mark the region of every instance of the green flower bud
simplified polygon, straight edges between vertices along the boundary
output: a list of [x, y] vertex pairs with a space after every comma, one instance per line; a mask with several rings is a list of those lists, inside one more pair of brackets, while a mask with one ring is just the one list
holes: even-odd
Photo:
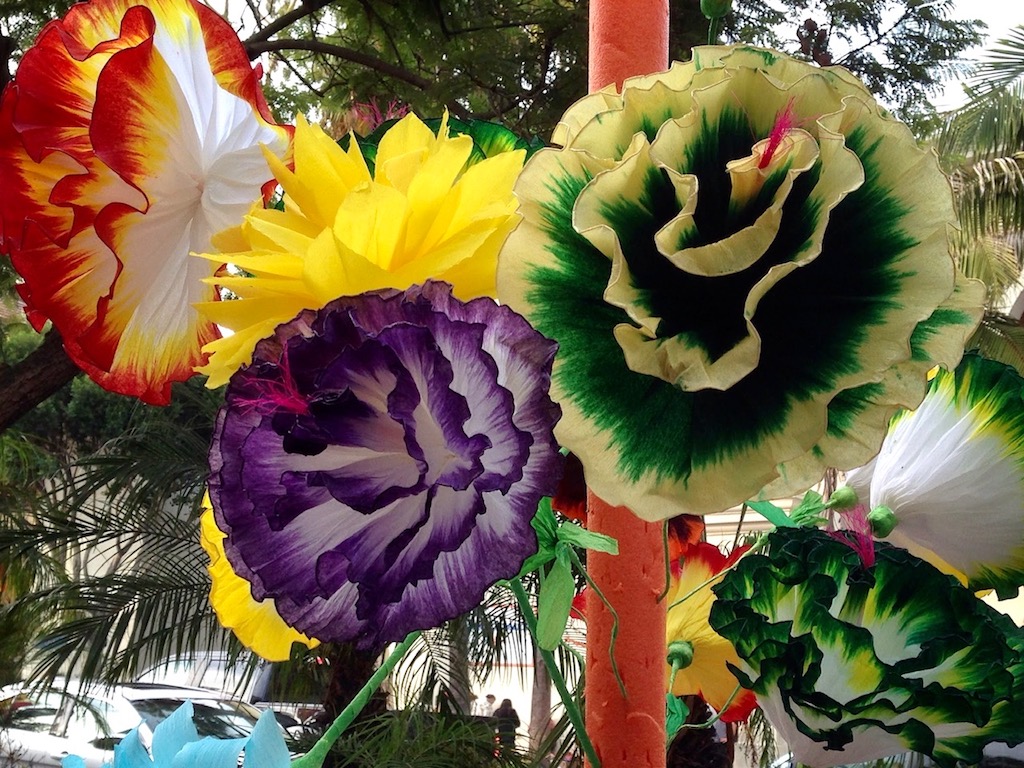
[[847, 485], [838, 489], [832, 493], [827, 504], [827, 508], [832, 509], [843, 510], [853, 508], [859, 502], [856, 492]]
[[717, 19], [725, 16], [732, 11], [732, 0], [701, 0], [701, 10], [704, 16], [709, 19]]
[[667, 662], [675, 669], [679, 670], [687, 668], [691, 665], [693, 658], [693, 647], [691, 643], [687, 641], [674, 641], [668, 644]]
[[871, 527], [872, 533], [879, 538], [885, 538], [894, 530], [898, 523], [896, 515], [890, 508], [884, 506], [880, 506], [871, 510], [867, 515], [867, 519]]

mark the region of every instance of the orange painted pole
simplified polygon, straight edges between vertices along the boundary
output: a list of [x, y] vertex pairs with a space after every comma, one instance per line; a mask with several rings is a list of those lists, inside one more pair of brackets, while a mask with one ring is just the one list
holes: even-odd
[[620, 85], [625, 78], [664, 70], [668, 67], [669, 0], [591, 0], [589, 23], [589, 87], [592, 92], [612, 83]]
[[[587, 601], [586, 703], [587, 729], [603, 768], [666, 768], [665, 696], [666, 608], [658, 599], [665, 586], [662, 525], [643, 522], [624, 507], [611, 507], [588, 491], [588, 526], [593, 530], [613, 537], [620, 543], [617, 557], [592, 551], [588, 555], [588, 572], [617, 612], [619, 623], [614, 658], [627, 695], [622, 695], [609, 652], [613, 629], [613, 616], [596, 596]], [[669, 0], [590, 0], [589, 87], [592, 92], [614, 82], [618, 87], [626, 77], [664, 70], [668, 64]]]
[[627, 695], [622, 695], [610, 655], [614, 617], [598, 597], [591, 592], [586, 603], [587, 621], [585, 711], [587, 730], [603, 768], [666, 768], [665, 694], [666, 690], [666, 604], [657, 600], [665, 585], [662, 524], [643, 522], [625, 507], [611, 507], [588, 491], [588, 528], [613, 537], [619, 542], [619, 555], [613, 556], [594, 551], [588, 552], [587, 571], [618, 615], [619, 623], [613, 658]]

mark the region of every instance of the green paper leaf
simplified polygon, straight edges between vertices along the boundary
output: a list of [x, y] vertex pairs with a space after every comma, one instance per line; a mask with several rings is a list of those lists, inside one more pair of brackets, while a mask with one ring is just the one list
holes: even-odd
[[543, 576], [538, 601], [537, 643], [543, 650], [553, 650], [560, 644], [568, 619], [575, 590], [575, 583], [566, 552], [563, 556], [557, 556], [550, 570]]
[[790, 519], [781, 508], [768, 501], [746, 501], [747, 506], [763, 516], [767, 521], [778, 528], [797, 527], [797, 524]]
[[667, 711], [666, 728], [667, 740], [670, 744], [679, 729], [683, 726], [689, 713], [689, 710], [681, 698], [668, 693], [666, 696], [666, 707]]
[[567, 543], [577, 547], [608, 553], [614, 555], [618, 555], [618, 542], [612, 537], [586, 530], [574, 523], [565, 522], [558, 528], [557, 535], [559, 541]]
[[538, 542], [538, 552], [526, 559], [520, 571], [519, 576], [535, 571], [548, 563], [555, 558], [555, 549], [558, 539], [558, 524], [551, 507], [551, 500], [548, 496], [540, 500], [536, 514], [530, 522], [537, 534]]
[[789, 517], [793, 524], [802, 526], [813, 525], [817, 525], [821, 519], [821, 515], [827, 507], [820, 493], [813, 491], [808, 491], [798, 505], [791, 510]]

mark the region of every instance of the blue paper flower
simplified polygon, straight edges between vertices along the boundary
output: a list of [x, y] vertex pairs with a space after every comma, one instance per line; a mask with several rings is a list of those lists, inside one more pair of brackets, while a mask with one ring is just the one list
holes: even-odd
[[[261, 715], [249, 737], [223, 740], [210, 737], [200, 738], [193, 722], [193, 704], [188, 700], [153, 730], [151, 754], [144, 746], [139, 736], [138, 728], [132, 730], [114, 749], [113, 768], [236, 768], [240, 754], [245, 753], [241, 768], [284, 768], [290, 764], [290, 755], [272, 712], [266, 711]], [[63, 768], [85, 768], [85, 763], [80, 757], [72, 755], [62, 761]]]

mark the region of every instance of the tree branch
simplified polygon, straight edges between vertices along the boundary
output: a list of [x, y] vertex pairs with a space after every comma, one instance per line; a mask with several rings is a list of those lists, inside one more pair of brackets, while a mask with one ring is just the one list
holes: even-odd
[[41, 345], [17, 364], [0, 368], [0, 392], [4, 393], [0, 401], [0, 431], [5, 430], [16, 420], [56, 392], [79, 373], [79, 369], [66, 354], [61, 337], [54, 328], [47, 332]]
[[[427, 91], [433, 86], [433, 82], [408, 70], [390, 63], [379, 58], [350, 48], [316, 40], [290, 39], [280, 39], [246, 44], [251, 55], [266, 52], [277, 52], [291, 50], [303, 50], [335, 57], [361, 65], [392, 78], [408, 84], [420, 90]], [[462, 119], [473, 119], [473, 114], [459, 103], [450, 101], [446, 105], [450, 113]]]
[[301, 19], [311, 15], [329, 4], [333, 0], [303, 0], [295, 9], [279, 17], [249, 37], [244, 44], [251, 60], [257, 57], [260, 51], [255, 46], [268, 40], [274, 35], [290, 26]]
[[293, 39], [276, 39], [278, 40], [259, 41], [246, 44], [248, 51], [257, 55], [264, 52], [275, 52], [291, 50], [303, 50], [332, 56], [359, 64], [411, 85], [425, 91], [432, 85], [431, 81], [405, 69], [371, 55], [349, 48], [317, 40]]

